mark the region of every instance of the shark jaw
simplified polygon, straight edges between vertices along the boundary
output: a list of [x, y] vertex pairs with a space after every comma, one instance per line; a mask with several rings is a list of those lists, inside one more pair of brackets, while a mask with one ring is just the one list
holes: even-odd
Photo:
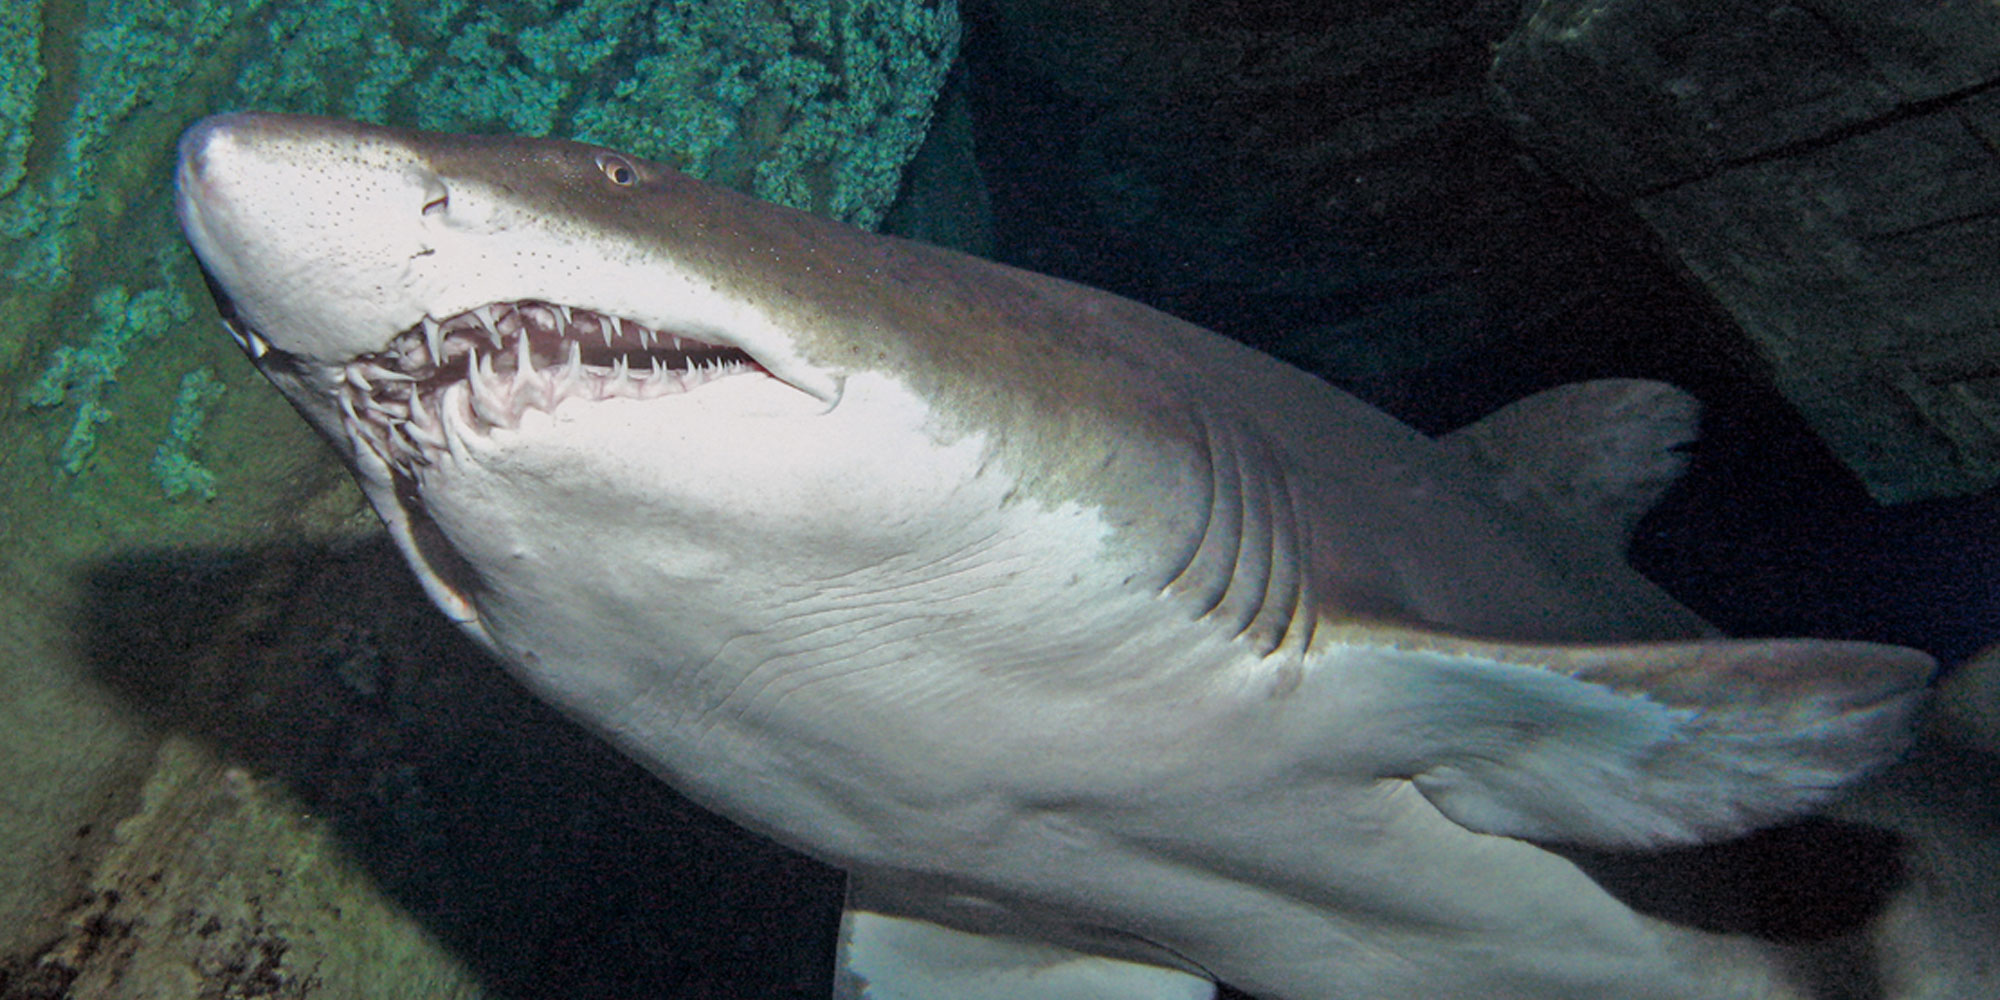
[[[481, 355], [489, 355], [493, 373], [479, 387], [513, 390], [474, 415], [489, 423], [504, 409], [553, 405], [574, 390], [576, 398], [645, 395], [696, 385], [715, 374], [757, 370], [831, 405], [838, 389], [835, 373], [797, 357], [783, 327], [694, 268], [661, 271], [662, 254], [647, 234], [564, 223], [563, 215], [518, 202], [507, 178], [473, 170], [508, 140], [467, 136], [439, 144], [418, 133], [319, 119], [249, 113], [207, 118], [184, 133], [176, 178], [177, 212], [233, 337], [259, 365], [314, 379], [413, 381], [443, 391], [456, 376], [478, 374]], [[610, 218], [636, 211], [628, 203], [652, 168], [611, 151], [571, 145], [563, 156], [528, 165], [556, 186], [567, 210], [582, 201]], [[271, 179], [315, 173], [355, 183], [343, 190], [272, 198]], [[363, 388], [357, 414], [373, 399], [394, 410], [407, 398]], [[580, 255], [598, 263], [588, 272], [567, 271], [559, 262]], [[550, 386], [540, 386], [532, 373], [572, 367]], [[576, 342], [582, 366], [571, 366], [567, 342]], [[513, 252], [496, 255], [491, 248], [503, 241]], [[398, 465], [410, 460], [410, 448], [399, 448]], [[327, 431], [325, 414], [308, 414]], [[482, 334], [490, 350], [472, 349]]]
[[[475, 467], [474, 449], [494, 454], [497, 434], [507, 448], [564, 448], [567, 425], [588, 408], [615, 410], [628, 427], [676, 420], [631, 413], [712, 390], [718, 382], [754, 381], [758, 392], [728, 394], [752, 415], [778, 409], [820, 413], [839, 402], [844, 380], [837, 372], [794, 355], [788, 333], [709, 274], [661, 266], [672, 257], [614, 221], [636, 210], [625, 203], [653, 168], [609, 151], [562, 143], [562, 154], [526, 165], [563, 205], [542, 210], [517, 198], [511, 177], [484, 170], [512, 139], [451, 139], [329, 120], [252, 113], [207, 118], [182, 136], [177, 210], [229, 333], [255, 364], [343, 455], [435, 603], [479, 641], [495, 646], [478, 600], [485, 581], [435, 521], [435, 503], [451, 495], [454, 475]], [[339, 185], [295, 196], [272, 185], [303, 174]], [[570, 218], [577, 203], [595, 203], [613, 223], [584, 227]], [[716, 447], [753, 451], [756, 441], [732, 441], [709, 420]], [[588, 269], [564, 269], [570, 258], [593, 261]]]
[[519, 426], [525, 410], [550, 413], [571, 400], [584, 405], [610, 399], [646, 400], [693, 391], [714, 380], [735, 375], [767, 375], [745, 351], [681, 337], [591, 311], [551, 303], [524, 301], [483, 306], [438, 320], [427, 316], [380, 351], [361, 355], [342, 365], [340, 403], [349, 435], [405, 477], [434, 462], [440, 453], [464, 453], [463, 437]]

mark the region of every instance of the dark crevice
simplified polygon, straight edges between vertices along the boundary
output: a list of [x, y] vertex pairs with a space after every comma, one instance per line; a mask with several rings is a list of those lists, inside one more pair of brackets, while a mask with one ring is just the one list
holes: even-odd
[[1784, 161], [1834, 147], [1853, 139], [1890, 128], [1947, 110], [1953, 105], [1988, 93], [2000, 88], [2000, 78], [1983, 82], [1943, 94], [1903, 104], [1882, 115], [1836, 128], [1815, 136], [1782, 144], [1744, 156], [1722, 159], [1711, 168], [1665, 183], [1641, 189], [1635, 194], [1637, 199], [1651, 198], [1689, 185], [1703, 182], [1733, 170]]

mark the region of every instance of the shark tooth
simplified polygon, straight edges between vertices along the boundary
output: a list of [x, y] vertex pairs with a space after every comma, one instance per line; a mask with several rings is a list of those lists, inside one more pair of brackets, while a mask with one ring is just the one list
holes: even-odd
[[437, 321], [426, 315], [420, 322], [423, 343], [429, 356], [425, 360], [427, 365], [437, 365], [442, 363], [443, 355], [443, 333]]

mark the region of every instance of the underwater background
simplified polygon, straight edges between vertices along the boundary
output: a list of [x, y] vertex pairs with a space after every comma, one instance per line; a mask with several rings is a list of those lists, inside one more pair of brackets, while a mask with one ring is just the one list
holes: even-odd
[[[1871, 639], [1917, 646], [1956, 666], [2000, 636], [2000, 169], [2000, 16], [1990, 4], [1937, 1], [1886, 18], [1854, 4], [1005, 0], [440, 0], [11, 0], [0, 22], [0, 793], [0, 997], [824, 997], [842, 888], [837, 874], [702, 813], [516, 687], [431, 610], [331, 454], [223, 338], [169, 203], [173, 142], [199, 116], [247, 108], [330, 114], [426, 128], [556, 135], [619, 147], [768, 199], [1112, 289], [1286, 357], [1427, 431], [1444, 432], [1537, 389], [1606, 374], [1660, 378], [1692, 390], [1708, 408], [1689, 474], [1639, 531], [1634, 564], [1729, 633]], [[1920, 749], [1828, 818], [1655, 862], [1630, 891], [1649, 909], [1850, 955], [1828, 998], [1999, 996], [2000, 678], [1987, 666], [1953, 671]]]

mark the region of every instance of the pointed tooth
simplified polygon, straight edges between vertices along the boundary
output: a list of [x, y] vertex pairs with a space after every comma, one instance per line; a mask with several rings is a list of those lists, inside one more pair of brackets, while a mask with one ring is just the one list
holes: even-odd
[[496, 350], [504, 347], [504, 339], [499, 327], [499, 319], [494, 306], [489, 304], [472, 310], [471, 314], [481, 330], [485, 332], [490, 343]]
[[[469, 424], [475, 417], [470, 408], [469, 390], [464, 382], [451, 384], [446, 390], [440, 402], [445, 411], [439, 421], [447, 449], [453, 457], [461, 462], [469, 461], [469, 456], [459, 429], [460, 419]], [[457, 415], [450, 410], [458, 410]]]
[[412, 435], [411, 428], [407, 425], [398, 425], [389, 432], [387, 439], [391, 450], [396, 453], [398, 459], [410, 462], [421, 460], [422, 450]]
[[473, 362], [469, 367], [465, 382], [469, 389], [472, 409], [490, 423], [492, 422], [485, 412], [492, 396], [496, 395], [496, 387], [487, 383], [487, 375], [490, 371], [490, 355], [475, 353]]
[[395, 437], [382, 432], [370, 438], [368, 446], [386, 465], [405, 476], [414, 476], [416, 463], [412, 461], [396, 447], [391, 444]]
[[380, 414], [389, 419], [399, 421], [408, 419], [410, 415], [410, 408], [408, 404], [403, 402], [390, 400], [382, 400], [371, 396], [365, 397], [362, 401], [366, 408], [373, 414]]
[[405, 433], [415, 442], [426, 447], [436, 449], [448, 449], [448, 442], [440, 427], [412, 420], [403, 426]]
[[643, 350], [651, 350], [655, 334], [650, 327], [639, 326], [639, 338]]
[[510, 427], [518, 426], [522, 414], [532, 405], [538, 405], [545, 410], [550, 408], [549, 381], [535, 366], [529, 335], [525, 330], [516, 339], [515, 353], [517, 369], [514, 376], [506, 409], [506, 424]]
[[491, 354], [480, 354], [478, 363], [465, 381], [469, 388], [469, 403], [471, 411], [487, 424], [494, 426], [514, 426], [515, 422], [509, 388], [495, 373]]
[[476, 389], [497, 398], [505, 388], [495, 370], [495, 354], [488, 352], [475, 352], [471, 357], [468, 365], [467, 382], [478, 383]]
[[[418, 440], [427, 442], [435, 440], [439, 447], [443, 446], [440, 427], [440, 411], [433, 405], [427, 405], [420, 402], [412, 407], [408, 420], [411, 436]], [[436, 403], [434, 398], [430, 403]]]
[[580, 347], [574, 340], [569, 343], [569, 356], [559, 376], [554, 382], [551, 392], [551, 408], [557, 399], [566, 398], [573, 394], [582, 381], [584, 370], [580, 356]]
[[443, 336], [440, 324], [427, 315], [421, 321], [423, 339], [429, 355], [429, 364], [434, 365], [441, 365], [443, 360]]

